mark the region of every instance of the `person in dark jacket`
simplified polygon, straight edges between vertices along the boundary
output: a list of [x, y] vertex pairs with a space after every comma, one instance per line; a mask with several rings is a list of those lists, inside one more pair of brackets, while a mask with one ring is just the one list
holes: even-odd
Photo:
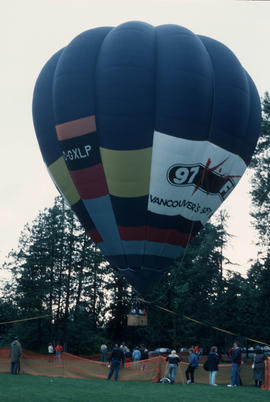
[[177, 371], [178, 364], [180, 363], [180, 359], [175, 350], [172, 350], [170, 354], [167, 356], [166, 361], [168, 362], [169, 366], [168, 370], [170, 379], [171, 380], [171, 384], [174, 384], [175, 379]]
[[209, 384], [214, 386], [218, 386], [217, 385], [215, 382], [216, 375], [218, 370], [219, 358], [217, 351], [217, 347], [216, 346], [212, 346], [210, 350], [210, 352], [207, 359], [207, 364], [209, 371]]
[[10, 360], [11, 362], [10, 373], [14, 375], [19, 374], [20, 364], [20, 359], [22, 355], [22, 349], [20, 341], [19, 343], [19, 338], [20, 337], [16, 336], [10, 346]]
[[255, 382], [255, 386], [260, 388], [262, 386], [264, 379], [265, 370], [265, 366], [264, 362], [266, 359], [266, 357], [261, 349], [261, 347], [257, 345], [255, 348], [255, 353], [253, 359], [253, 368], [254, 366], [253, 377]]
[[145, 370], [146, 368], [146, 360], [149, 358], [148, 349], [146, 349], [144, 345], [141, 345], [140, 351], [141, 353], [141, 370]]
[[110, 360], [110, 368], [107, 380], [110, 380], [115, 370], [115, 381], [119, 380], [118, 379], [119, 371], [121, 362], [125, 361], [124, 360], [124, 355], [123, 351], [119, 346], [118, 344], [115, 344], [115, 347], [114, 347], [109, 360]]
[[[197, 366], [198, 368], [198, 364], [199, 358], [198, 360], [198, 355], [193, 352], [195, 351], [191, 348], [190, 350], [189, 348], [189, 365], [185, 373], [186, 375], [187, 384], [194, 383], [194, 372], [196, 368]], [[189, 377], [190, 375], [190, 379]]]
[[227, 387], [240, 386], [240, 379], [239, 368], [241, 364], [241, 350], [237, 342], [236, 341], [233, 345], [232, 362], [232, 366], [231, 383], [227, 385], [229, 386]]

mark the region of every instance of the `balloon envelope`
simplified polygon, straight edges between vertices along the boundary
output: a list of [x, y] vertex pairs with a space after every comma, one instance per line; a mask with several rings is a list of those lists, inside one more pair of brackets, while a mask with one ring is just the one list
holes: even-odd
[[92, 29], [79, 35], [66, 47], [58, 52], [46, 63], [36, 82], [33, 101], [33, 116], [35, 129], [43, 158], [56, 185], [77, 215], [81, 223], [112, 265], [121, 270], [133, 286], [142, 292], [147, 292], [169, 266], [174, 259], [182, 255], [187, 245], [236, 186], [252, 156], [259, 134], [261, 115], [259, 96], [252, 80], [231, 51], [224, 45], [210, 38], [196, 35], [184, 27], [173, 25], [152, 26], [141, 22], [128, 22], [115, 28], [107, 27]]

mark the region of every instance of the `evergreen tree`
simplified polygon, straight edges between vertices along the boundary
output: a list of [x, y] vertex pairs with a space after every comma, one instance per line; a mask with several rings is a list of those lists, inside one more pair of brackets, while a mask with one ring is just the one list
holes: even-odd
[[254, 219], [254, 225], [258, 232], [259, 236], [261, 249], [263, 249], [268, 255], [270, 252], [270, 206], [270, 98], [269, 93], [266, 92], [262, 103], [263, 113], [263, 117], [260, 137], [256, 148], [252, 162], [253, 176], [251, 183], [252, 187], [251, 193], [254, 210], [251, 215]]
[[109, 314], [109, 319], [106, 325], [106, 330], [107, 336], [111, 338], [115, 342], [120, 342], [125, 341], [127, 334], [127, 315], [130, 310], [131, 293], [132, 291], [130, 286], [122, 275], [116, 271], [111, 269], [110, 276], [108, 281], [106, 287], [107, 292], [109, 292], [109, 303], [107, 311]]
[[[270, 97], [268, 92], [266, 92], [262, 104], [262, 108], [263, 112], [262, 117], [261, 135], [256, 148], [252, 163], [253, 173], [251, 195], [254, 209], [251, 215], [254, 219], [254, 226], [257, 231], [259, 240], [257, 245], [259, 250], [257, 260], [252, 266], [248, 273], [248, 277], [249, 285], [252, 290], [252, 295], [253, 307], [251, 306], [253, 313], [256, 308], [256, 314], [254, 314], [253, 326], [256, 333], [260, 334], [263, 339], [269, 339], [270, 335], [269, 329], [265, 324], [269, 318], [270, 309], [268, 300], [270, 292]], [[259, 313], [260, 321], [258, 318]]]
[[71, 209], [66, 207], [61, 197], [56, 197], [54, 206], [41, 212], [31, 225], [26, 225], [20, 237], [17, 251], [13, 250], [4, 268], [9, 268], [13, 275], [13, 281], [8, 290], [11, 294], [13, 303], [17, 310], [18, 316], [27, 317], [40, 316], [48, 313], [49, 318], [30, 322], [24, 326], [22, 337], [25, 346], [36, 350], [51, 341], [73, 344], [70, 334], [75, 332], [74, 327], [78, 329], [82, 327], [82, 305], [84, 320], [87, 314], [91, 324], [86, 327], [96, 329], [106, 308], [106, 299], [103, 294], [105, 284], [103, 284], [104, 270], [106, 266], [99, 250], [95, 248], [91, 240], [85, 233]]
[[188, 247], [183, 255], [174, 265], [172, 269], [162, 280], [153, 296], [155, 303], [175, 312], [176, 314], [163, 313], [156, 309], [156, 311], [152, 308], [149, 317], [150, 326], [153, 326], [152, 333], [152, 338], [155, 344], [162, 342], [177, 347], [183, 345], [189, 346], [198, 342], [206, 344], [211, 343], [211, 334], [208, 326], [201, 326], [191, 321], [187, 320], [184, 316], [188, 316], [201, 321], [209, 322], [214, 324], [216, 319], [212, 313], [215, 313], [216, 306], [223, 288], [223, 282], [222, 271], [225, 258], [223, 254], [223, 250], [228, 238], [225, 228], [226, 215], [221, 214], [216, 224], [207, 224]]

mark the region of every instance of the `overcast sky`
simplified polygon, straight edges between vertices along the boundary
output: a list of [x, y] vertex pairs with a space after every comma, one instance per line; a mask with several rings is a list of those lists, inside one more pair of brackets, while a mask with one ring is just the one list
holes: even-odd
[[[174, 23], [187, 27], [195, 33], [209, 36], [222, 42], [232, 50], [252, 77], [261, 96], [270, 88], [270, 53], [269, 49], [270, 27], [270, 3], [266, 1], [237, 1], [145, 0], [9, 0], [1, 0], [0, 17], [1, 65], [0, 84], [1, 136], [0, 173], [1, 177], [0, 218], [1, 222], [0, 243], [0, 266], [9, 251], [17, 246], [19, 235], [25, 224], [32, 221], [42, 209], [51, 205], [57, 192], [45, 168], [36, 139], [32, 121], [32, 95], [36, 79], [45, 62], [59, 49], [65, 46], [77, 35], [85, 30], [100, 26], [114, 26], [130, 20], [141, 20], [155, 25]], [[238, 186], [223, 205], [231, 216], [228, 231], [234, 235], [227, 253], [231, 260], [241, 265], [236, 269], [244, 271], [248, 259], [256, 255], [256, 248], [251, 245], [256, 233], [251, 229], [249, 213], [250, 208], [249, 181], [246, 174]]]

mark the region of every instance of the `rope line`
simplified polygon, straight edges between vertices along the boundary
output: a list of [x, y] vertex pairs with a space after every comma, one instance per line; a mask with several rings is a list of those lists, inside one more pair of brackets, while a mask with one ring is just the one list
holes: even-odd
[[18, 320], [8, 321], [4, 322], [0, 322], [0, 325], [10, 324], [15, 323], [27, 321], [32, 320], [40, 319], [50, 317], [52, 316], [50, 314], [46, 314], [46, 315], [37, 316], [28, 318], [26, 318]]
[[[240, 335], [230, 331], [217, 327], [213, 326], [209, 324], [195, 319], [186, 315], [183, 315], [184, 318], [197, 324], [207, 326], [217, 331], [225, 333], [231, 335], [244, 338], [251, 341], [255, 343], [261, 344], [266, 346], [270, 346], [270, 344], [269, 344], [265, 342], [256, 340], [252, 338], [250, 338], [246, 336]], [[154, 305], [154, 307], [167, 312], [174, 315], [177, 315], [177, 313], [171, 310], [155, 304], [152, 302], [148, 301], [140, 298], [138, 299], [145, 303]]]
[[[267, 343], [263, 341], [256, 340], [252, 338], [234, 333], [234, 332], [229, 331], [222, 328], [216, 327], [204, 322], [198, 320], [193, 318], [186, 315], [183, 315], [184, 318], [197, 324], [207, 326], [217, 331], [225, 333], [231, 335], [244, 338], [251, 341], [252, 342], [260, 344], [267, 346], [270, 346], [270, 344]], [[22, 322], [39, 319], [47, 318], [53, 316], [50, 314], [45, 314], [47, 315], [42, 315], [18, 320], [14, 320], [10, 321], [0, 322], [0, 325], [4, 325], [9, 324]], [[147, 304], [151, 304], [155, 307], [161, 310], [174, 315], [177, 315], [177, 313], [171, 310], [161, 306], [154, 304], [154, 303], [141, 298], [137, 298], [142, 302]]]

